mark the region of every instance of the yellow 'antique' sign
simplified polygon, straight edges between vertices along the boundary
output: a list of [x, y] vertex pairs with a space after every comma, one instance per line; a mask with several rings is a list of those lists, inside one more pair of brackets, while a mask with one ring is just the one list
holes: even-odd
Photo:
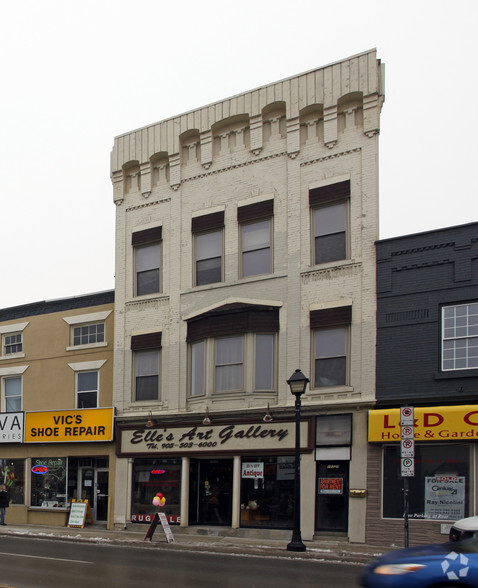
[[[428, 407], [414, 407], [415, 425], [414, 437], [416, 441], [461, 441], [478, 439], [478, 405], [460, 405], [462, 406]], [[369, 427], [368, 438], [369, 442], [380, 442], [399, 441], [401, 433], [400, 428], [400, 408], [392, 409], [369, 410]]]
[[113, 441], [113, 408], [99, 408], [97, 409], [86, 409], [53, 411], [29, 412], [25, 413], [25, 442], [30, 443], [67, 442], [86, 442]]

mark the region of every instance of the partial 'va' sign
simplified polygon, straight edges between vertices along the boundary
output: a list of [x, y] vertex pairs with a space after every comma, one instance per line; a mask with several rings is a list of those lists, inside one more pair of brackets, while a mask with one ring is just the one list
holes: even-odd
[[16, 413], [6, 413], [0, 414], [0, 443], [23, 443], [24, 419], [24, 412], [18, 412]]

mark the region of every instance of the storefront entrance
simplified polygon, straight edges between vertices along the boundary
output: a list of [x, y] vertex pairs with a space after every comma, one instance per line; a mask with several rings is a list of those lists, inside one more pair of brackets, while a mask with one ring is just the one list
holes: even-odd
[[316, 530], [329, 532], [348, 533], [349, 466], [349, 461], [322, 462], [317, 462], [317, 511]]
[[191, 459], [190, 466], [189, 509], [189, 524], [208, 525], [219, 525], [230, 526], [232, 522], [232, 495], [233, 459]]
[[88, 499], [94, 520], [100, 522], [107, 520], [108, 498], [108, 478], [109, 474], [107, 469], [96, 469], [87, 467], [80, 468], [79, 479], [82, 490], [82, 499]]
[[90, 505], [93, 518], [96, 522], [106, 522], [108, 510], [108, 489], [109, 471], [105, 464], [106, 459], [76, 459], [70, 458], [69, 471], [69, 485], [73, 491], [71, 497], [83, 500], [88, 500]]

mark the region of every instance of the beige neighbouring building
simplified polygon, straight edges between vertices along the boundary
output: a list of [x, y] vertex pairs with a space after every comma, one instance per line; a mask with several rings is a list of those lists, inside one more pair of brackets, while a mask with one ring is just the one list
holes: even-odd
[[116, 214], [115, 359], [114, 402], [117, 418], [117, 451], [114, 522], [118, 529], [132, 523], [149, 523], [155, 511], [154, 498], [164, 499], [161, 508], [173, 525], [238, 527], [244, 532], [290, 532], [293, 524], [295, 401], [286, 382], [298, 367], [311, 381], [302, 399], [301, 450], [301, 528], [304, 541], [319, 535], [346, 537], [353, 542], [364, 542], [366, 513], [367, 413], [375, 399], [375, 242], [378, 237], [378, 140], [384, 92], [384, 67], [372, 50], [324, 67], [270, 84], [116, 137], [110, 160]]
[[115, 477], [114, 412], [112, 406], [114, 318], [114, 291], [106, 291], [76, 297], [27, 304], [0, 310], [0, 374], [1, 396], [0, 429], [0, 483], [6, 483], [10, 504], [6, 516], [7, 524], [67, 525], [72, 500], [88, 500], [91, 514], [87, 521], [112, 526], [113, 500], [112, 488]]

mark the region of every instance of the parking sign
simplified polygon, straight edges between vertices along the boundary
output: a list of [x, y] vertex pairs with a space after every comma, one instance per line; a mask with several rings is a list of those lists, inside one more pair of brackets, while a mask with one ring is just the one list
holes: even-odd
[[414, 475], [414, 458], [402, 458], [401, 461], [401, 476], [404, 477], [413, 477]]
[[400, 426], [413, 426], [414, 424], [414, 411], [413, 407], [409, 407], [407, 406], [405, 407], [401, 407], [400, 410]]
[[401, 457], [404, 458], [408, 457], [409, 458], [413, 458], [414, 456], [414, 440], [409, 438], [406, 438], [401, 440]]

